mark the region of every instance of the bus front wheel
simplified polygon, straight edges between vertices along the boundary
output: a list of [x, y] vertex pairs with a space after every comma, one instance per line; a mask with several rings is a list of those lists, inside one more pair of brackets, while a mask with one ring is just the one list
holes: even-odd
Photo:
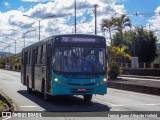
[[92, 95], [83, 95], [84, 101], [86, 102], [90, 102], [92, 98]]

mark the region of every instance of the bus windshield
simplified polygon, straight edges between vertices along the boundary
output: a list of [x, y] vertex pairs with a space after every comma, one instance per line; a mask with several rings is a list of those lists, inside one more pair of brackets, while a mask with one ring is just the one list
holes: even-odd
[[101, 73], [106, 71], [105, 68], [106, 63], [105, 60], [105, 48], [101, 48], [95, 47], [96, 48], [86, 47], [57, 47], [54, 49], [53, 62], [52, 60], [53, 66], [53, 70], [58, 72], [69, 73]]

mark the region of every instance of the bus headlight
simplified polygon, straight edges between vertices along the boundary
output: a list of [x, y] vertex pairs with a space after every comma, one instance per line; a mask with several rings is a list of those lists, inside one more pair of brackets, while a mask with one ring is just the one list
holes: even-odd
[[65, 86], [67, 86], [67, 83], [63, 82], [57, 78], [54, 78], [54, 82], [55, 82], [60, 85]]
[[54, 78], [54, 81], [57, 82], [58, 82], [58, 78]]
[[107, 78], [105, 78], [104, 77], [103, 82], [107, 82]]

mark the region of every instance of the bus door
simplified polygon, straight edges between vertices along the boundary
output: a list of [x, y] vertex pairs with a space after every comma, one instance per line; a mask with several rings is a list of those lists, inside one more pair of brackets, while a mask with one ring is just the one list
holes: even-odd
[[28, 51], [24, 51], [23, 56], [23, 84], [26, 85], [26, 68], [28, 57]]
[[32, 84], [32, 88], [35, 88], [35, 68], [36, 54], [36, 49], [32, 49], [32, 63], [31, 67], [32, 65], [31, 70], [31, 74]]
[[47, 58], [46, 63], [47, 65], [46, 66], [47, 70], [45, 71], [47, 72], [46, 75], [46, 81], [47, 79], [46, 83], [47, 87], [47, 91], [50, 91], [51, 89], [51, 81], [52, 67], [52, 46], [50, 43], [48, 46], [47, 44], [46, 55], [47, 53], [47, 57], [46, 60]]

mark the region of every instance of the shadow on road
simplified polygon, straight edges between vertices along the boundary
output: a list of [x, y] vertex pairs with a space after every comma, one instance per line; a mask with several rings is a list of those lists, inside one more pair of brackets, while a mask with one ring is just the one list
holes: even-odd
[[77, 96], [52, 96], [49, 101], [42, 100], [44, 99], [42, 98], [40, 93], [37, 93], [35, 92], [31, 94], [27, 94], [29, 93], [25, 90], [21, 90], [17, 92], [19, 93], [27, 98], [32, 101], [39, 105], [41, 107], [45, 109], [45, 111], [52, 112], [103, 112], [110, 111], [110, 109], [107, 105], [96, 102], [85, 103], [83, 99]]

